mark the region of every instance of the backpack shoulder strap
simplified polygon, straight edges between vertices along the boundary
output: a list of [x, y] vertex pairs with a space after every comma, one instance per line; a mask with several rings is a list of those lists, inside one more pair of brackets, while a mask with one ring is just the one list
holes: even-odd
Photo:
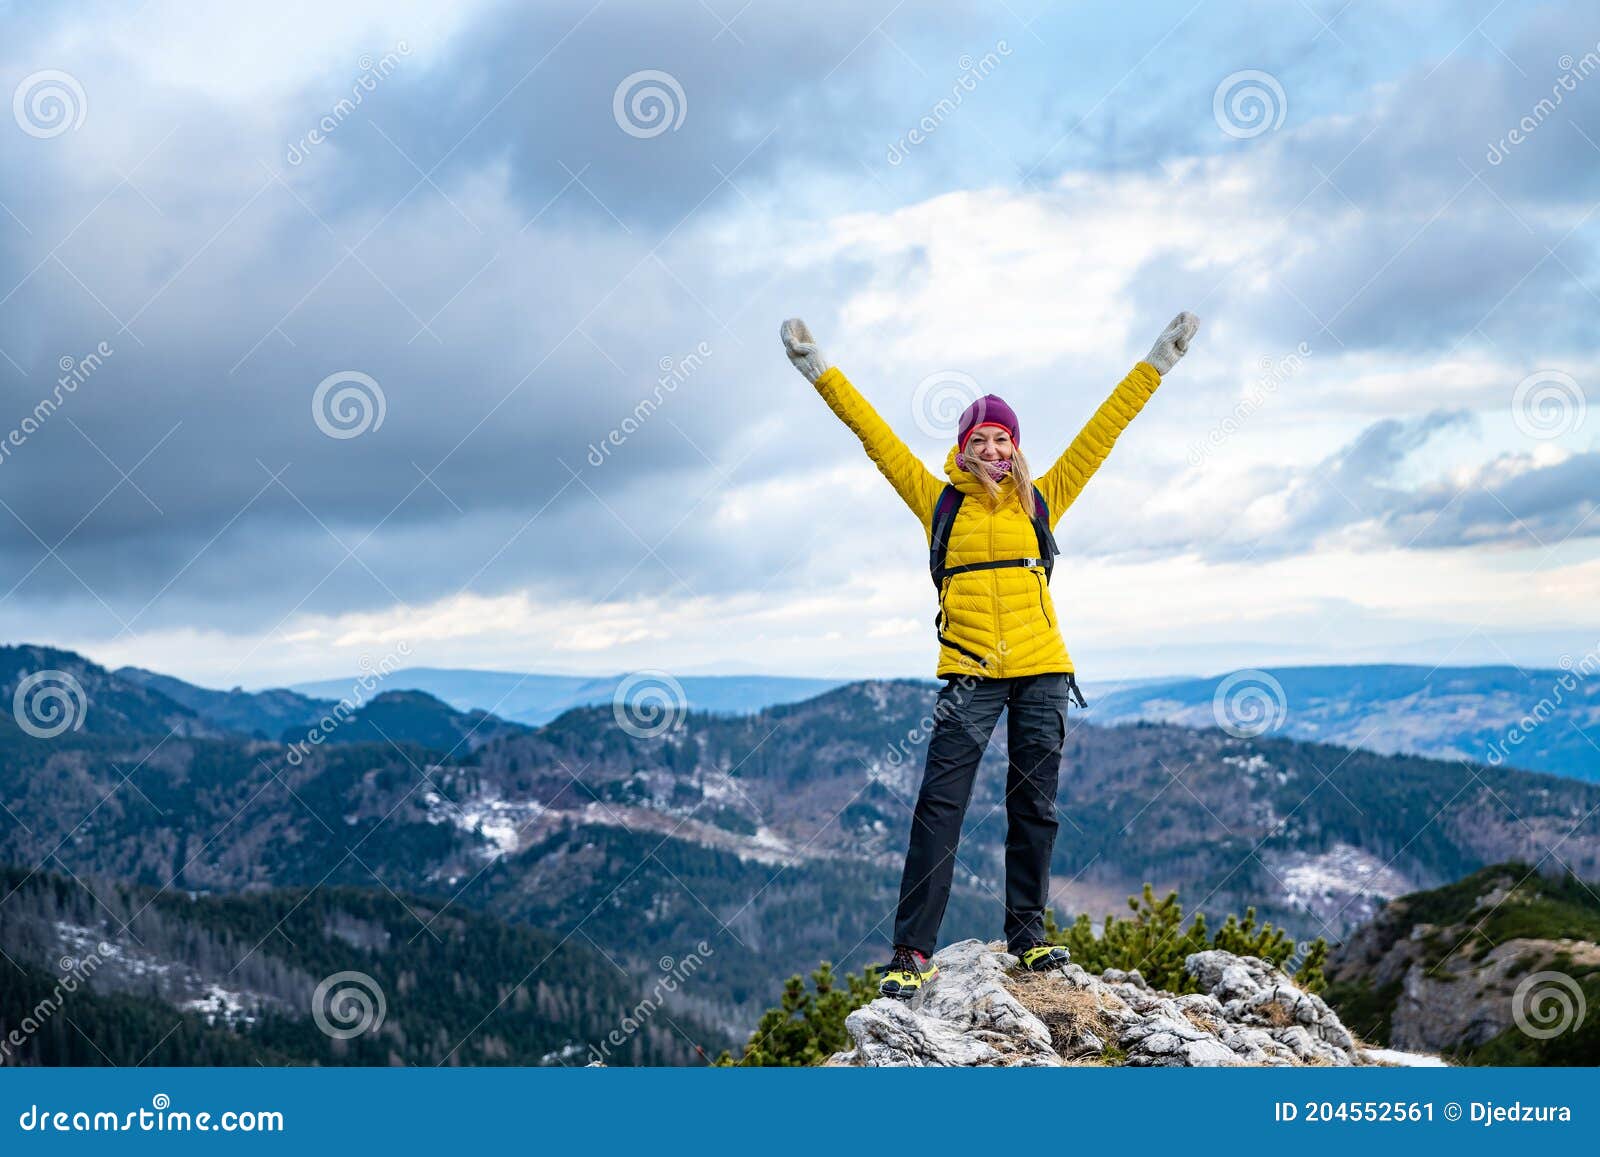
[[1052, 575], [1054, 559], [1059, 553], [1059, 549], [1050, 527], [1050, 514], [1048, 505], [1041, 491], [1035, 485], [1034, 490], [1036, 505], [1036, 511], [1032, 519], [1038, 544], [1039, 558], [1042, 560], [1047, 583]]
[[931, 526], [930, 547], [930, 574], [935, 587], [939, 585], [945, 565], [948, 550], [950, 531], [964, 496], [958, 487], [947, 483], [941, 492], [934, 509]]

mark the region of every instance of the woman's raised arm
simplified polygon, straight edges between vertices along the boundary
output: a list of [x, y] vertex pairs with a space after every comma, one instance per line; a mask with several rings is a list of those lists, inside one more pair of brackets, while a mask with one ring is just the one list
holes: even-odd
[[1189, 312], [1180, 313], [1163, 332], [1145, 360], [1138, 363], [1105, 400], [1054, 464], [1036, 482], [1048, 505], [1053, 527], [1110, 453], [1117, 438], [1147, 402], [1162, 379], [1184, 354], [1198, 327], [1198, 319]]
[[931, 527], [932, 513], [943, 484], [907, 446], [838, 368], [829, 365], [804, 322], [797, 318], [783, 322], [781, 334], [789, 359], [812, 384], [836, 415], [856, 434], [874, 463], [924, 525], [925, 532]]

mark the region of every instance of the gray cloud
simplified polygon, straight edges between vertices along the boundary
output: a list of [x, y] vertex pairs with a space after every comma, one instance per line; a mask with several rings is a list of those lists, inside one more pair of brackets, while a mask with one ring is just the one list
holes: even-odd
[[[794, 409], [824, 424], [776, 347], [776, 320], [786, 312], [784, 279], [722, 271], [704, 245], [706, 224], [789, 169], [802, 176], [848, 165], [878, 137], [868, 126], [886, 44], [864, 12], [842, 4], [812, 15], [804, 33], [770, 13], [748, 12], [722, 33], [704, 5], [599, 8], [586, 4], [492, 13], [431, 70], [404, 61], [363, 108], [293, 166], [282, 151], [349, 86], [340, 78], [265, 111], [209, 107], [106, 68], [92, 76], [96, 114], [82, 136], [36, 142], [0, 161], [0, 195], [23, 228], [0, 232], [0, 345], [25, 373], [4, 365], [10, 421], [20, 423], [54, 393], [58, 358], [82, 357], [106, 341], [114, 352], [0, 466], [9, 513], [0, 512], [0, 584], [13, 604], [77, 602], [114, 625], [181, 625], [194, 606], [227, 607], [232, 628], [268, 626], [304, 592], [303, 610], [330, 612], [384, 601], [537, 583], [569, 596], [693, 577], [695, 590], [725, 589], [771, 561], [782, 536], [715, 567], [706, 560], [726, 550], [693, 522], [664, 533], [723, 479], [742, 483], [797, 466], [801, 454], [782, 438], [752, 459], [745, 451], [774, 410]], [[625, 74], [650, 66], [675, 73], [690, 101], [682, 130], [641, 141], [613, 122], [612, 91]], [[327, 375], [354, 368], [379, 381], [386, 409], [382, 426], [350, 441], [327, 438], [312, 421], [312, 391]], [[662, 362], [679, 363], [702, 347], [712, 352], [601, 468], [588, 463], [589, 450], [659, 393]], [[963, 19], [935, 9], [917, 16], [923, 26]], [[84, 164], [115, 149], [121, 165]], [[426, 184], [401, 151], [434, 173]]]
[[[0, 464], [0, 585], [19, 630], [32, 610], [76, 607], [105, 630], [207, 623], [238, 631], [269, 628], [292, 608], [329, 613], [533, 585], [551, 597], [784, 589], [808, 579], [790, 527], [747, 521], [734, 534], [708, 520], [728, 486], [780, 480], [860, 453], [777, 352], [776, 321], [797, 312], [824, 326], [855, 280], [848, 258], [824, 273], [788, 274], [778, 253], [731, 253], [719, 230], [739, 213], [766, 219], [765, 246], [806, 245], [820, 215], [1020, 176], [1094, 104], [1041, 97], [1059, 57], [1017, 34], [1018, 58], [979, 105], [898, 171], [884, 168], [882, 150], [928, 106], [960, 51], [990, 42], [1015, 24], [962, 4], [904, 11], [875, 34], [879, 14], [840, 2], [806, 15], [749, 9], [724, 33], [702, 5], [496, 8], [430, 67], [403, 65], [366, 107], [296, 166], [283, 153], [349, 83], [336, 76], [268, 107], [208, 106], [126, 68], [94, 76], [95, 113], [81, 133], [44, 142], [11, 135], [1, 156], [0, 343], [0, 435], [52, 393], [61, 357], [82, 358], [104, 340], [115, 352]], [[1571, 276], [1594, 270], [1593, 250], [1577, 236], [1540, 264], [1564, 230], [1557, 212], [1595, 191], [1578, 125], [1597, 139], [1598, 79], [1485, 180], [1528, 224], [1527, 229], [1477, 183], [1431, 224], [1427, 218], [1465, 181], [1489, 131], [1520, 117], [1537, 89], [1491, 55], [1461, 56], [1428, 77], [1415, 68], [1390, 93], [1349, 98], [1353, 114], [1295, 135], [1205, 145], [1255, 147], [1273, 221], [1298, 202], [1310, 246], [1283, 256], [1272, 285], [1193, 270], [1166, 254], [1138, 281], [1139, 309], [1157, 326], [1181, 297], [1271, 350], [1316, 334], [1315, 312], [1350, 349], [1416, 350], [1453, 344], [1497, 304], [1484, 332], [1533, 358], [1581, 343], [1591, 301]], [[1318, 468], [1369, 517], [1420, 547], [1493, 540], [1516, 529], [1481, 503], [1391, 486], [1388, 469], [1457, 417], [1380, 424]], [[1195, 150], [1193, 121], [1209, 124], [1210, 69], [1154, 80], [1141, 101], [1112, 100], [1084, 126], [1107, 165]], [[1496, 493], [1541, 537], [1575, 523], [1592, 460], [1529, 471]], [[681, 130], [640, 141], [612, 121], [612, 91], [624, 75], [665, 68], [682, 82], [689, 108]], [[346, 441], [325, 436], [312, 419], [312, 390], [329, 374], [353, 368], [379, 381], [387, 410], [382, 427]], [[1306, 550], [1357, 512], [1311, 478], [1273, 552]], [[653, 393], [663, 359], [682, 360], [704, 341], [713, 353], [598, 467], [586, 455]], [[1524, 64], [1576, 43], [1581, 19], [1534, 17], [1509, 49]], [[885, 502], [858, 513], [856, 534], [905, 533], [905, 514]], [[1095, 158], [1070, 142], [1040, 166], [1040, 177]], [[1191, 548], [1192, 526], [1145, 540], [1159, 554]], [[27, 71], [25, 27], [6, 56], [8, 81]], [[1045, 109], [1008, 135], [994, 109]], [[1348, 230], [1331, 227], [1349, 197], [1362, 215]], [[924, 78], [900, 56], [906, 44], [928, 67]], [[1266, 471], [1263, 488], [1295, 481], [1292, 472]], [[1366, 26], [1338, 22], [1354, 43]]]
[[[1156, 286], [1211, 294], [1212, 309], [1247, 315], [1280, 346], [1306, 336], [1317, 348], [1420, 350], [1479, 340], [1551, 353], [1591, 347], [1592, 296], [1584, 287], [1598, 266], [1592, 231], [1571, 228], [1600, 195], [1600, 26], [1582, 5], [1552, 5], [1517, 14], [1485, 4], [1476, 13], [1460, 12], [1461, 36], [1439, 34], [1456, 49], [1447, 57], [1426, 57], [1391, 75], [1372, 62], [1393, 60], [1393, 46], [1414, 16], [1401, 7], [1369, 22], [1336, 7], [1322, 15], [1333, 22], [1316, 51], [1295, 21], [1251, 31], [1251, 60], [1240, 62], [1236, 39], [1221, 38], [1211, 59], [1273, 73], [1285, 91], [1289, 115], [1282, 129], [1245, 141], [1228, 138], [1209, 117], [1212, 88], [1229, 68], [1185, 70], [1144, 95], [1122, 146], [1143, 166], [1153, 166], [1194, 152], [1246, 158], [1260, 177], [1262, 228], [1291, 227], [1296, 244], [1271, 266], [1271, 283], [1253, 286], [1251, 263], [1218, 284], [1215, 274], [1183, 269], [1182, 254], [1162, 255]], [[1495, 164], [1486, 153], [1529, 116], [1540, 123]], [[1349, 86], [1336, 115], [1318, 116], [1340, 86]], [[1332, 52], [1335, 35], [1350, 51]]]
[[[600, 7], [581, 2], [497, 9], [459, 40], [447, 61], [413, 79], [402, 76], [374, 115], [384, 135], [360, 131], [338, 141], [348, 174], [339, 191], [344, 203], [387, 207], [386, 197], [418, 179], [413, 163], [441, 182], [490, 166], [503, 166], [518, 201], [531, 215], [578, 177], [582, 184], [568, 207], [607, 225], [615, 218], [653, 241], [688, 215], [778, 181], [800, 183], [831, 171], [851, 171], [881, 153], [917, 97], [884, 85], [884, 76], [911, 71], [888, 37], [938, 37], [960, 45], [990, 21], [959, 4], [935, 4], [888, 14], [840, 0], [810, 6], [804, 14], [727, 5], [724, 30], [713, 7], [694, 2]], [[659, 83], [668, 110], [684, 113], [680, 126], [642, 140], [620, 129], [614, 115], [616, 90], [625, 78], [642, 70], [660, 70], [676, 81], [682, 95]], [[658, 105], [646, 104], [638, 131], [653, 132]], [[319, 97], [309, 92], [297, 102], [309, 118], [319, 112]]]
[[1592, 517], [1600, 489], [1600, 453], [1590, 451], [1547, 466], [1526, 467], [1509, 478], [1504, 477], [1506, 461], [1489, 462], [1462, 486], [1431, 486], [1388, 513], [1385, 521], [1395, 540], [1430, 549], [1490, 545], [1550, 548], [1572, 536], [1593, 537], [1600, 534], [1600, 527]]
[[[1600, 453], [1587, 451], [1541, 466], [1528, 453], [1501, 454], [1461, 478], [1441, 478], [1413, 487], [1399, 483], [1403, 466], [1432, 440], [1459, 430], [1476, 430], [1478, 422], [1470, 412], [1437, 410], [1412, 419], [1386, 419], [1371, 424], [1340, 449], [1308, 467], [1257, 468], [1207, 492], [1207, 512], [1191, 513], [1182, 518], [1142, 516], [1140, 528], [1126, 531], [1115, 552], [1123, 557], [1153, 559], [1192, 549], [1209, 562], [1269, 561], [1308, 553], [1339, 542], [1341, 533], [1359, 528], [1364, 548], [1431, 550], [1489, 546], [1550, 547], [1569, 537], [1600, 537], [1600, 521], [1591, 517], [1600, 491]], [[1255, 521], [1250, 510], [1275, 503], [1281, 512], [1265, 522]]]

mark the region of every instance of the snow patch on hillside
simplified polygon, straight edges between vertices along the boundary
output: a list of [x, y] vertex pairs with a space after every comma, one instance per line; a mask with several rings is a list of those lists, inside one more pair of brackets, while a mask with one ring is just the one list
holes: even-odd
[[68, 958], [97, 990], [156, 994], [183, 1010], [194, 1011], [211, 1024], [252, 1024], [265, 1007], [283, 1007], [282, 1001], [260, 992], [227, 988], [181, 962], [162, 958], [153, 953], [105, 939], [107, 932], [59, 921], [55, 923], [60, 950], [78, 955]]
[[1222, 757], [1222, 763], [1236, 767], [1245, 774], [1258, 781], [1270, 779], [1280, 785], [1287, 783], [1293, 777], [1289, 771], [1275, 767], [1261, 753], [1253, 753], [1248, 756], [1232, 755]]
[[1417, 885], [1373, 853], [1340, 841], [1324, 853], [1292, 852], [1269, 853], [1264, 860], [1286, 889], [1285, 902], [1308, 910], [1316, 919], [1330, 923], [1337, 932], [1372, 918], [1383, 900], [1417, 890]]
[[246, 993], [229, 990], [217, 984], [207, 984], [205, 995], [179, 1002], [178, 1008], [199, 1013], [209, 1024], [216, 1024], [219, 1020], [230, 1025], [238, 1023], [250, 1023], [255, 1020], [254, 1009], [261, 998]]
[[430, 824], [448, 823], [467, 833], [481, 836], [488, 844], [479, 852], [490, 861], [519, 850], [521, 833], [549, 810], [543, 805], [533, 800], [507, 800], [497, 796], [479, 796], [457, 803], [445, 800], [437, 791], [429, 791], [422, 797]]

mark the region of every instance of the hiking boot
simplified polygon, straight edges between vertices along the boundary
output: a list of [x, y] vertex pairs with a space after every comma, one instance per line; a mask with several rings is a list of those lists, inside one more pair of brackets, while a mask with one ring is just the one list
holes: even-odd
[[1044, 942], [1037, 942], [1014, 952], [1023, 968], [1030, 971], [1043, 971], [1061, 967], [1070, 962], [1070, 953], [1065, 947]]
[[939, 969], [922, 953], [907, 946], [895, 946], [893, 956], [879, 987], [880, 995], [900, 999], [908, 1000], [915, 996], [925, 983], [930, 982], [938, 976]]

